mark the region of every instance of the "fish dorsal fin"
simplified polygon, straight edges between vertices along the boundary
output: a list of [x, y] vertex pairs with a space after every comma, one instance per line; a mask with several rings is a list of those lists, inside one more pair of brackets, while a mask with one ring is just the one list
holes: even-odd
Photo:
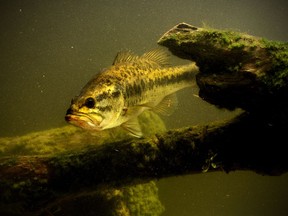
[[113, 66], [114, 65], [122, 63], [135, 61], [139, 59], [139, 56], [137, 56], [130, 51], [121, 51], [119, 52], [118, 52], [113, 62]]
[[141, 56], [140, 57], [134, 54], [130, 51], [122, 51], [118, 52], [113, 62], [113, 65], [130, 62], [136, 62], [138, 61], [142, 63], [148, 62], [152, 63], [151, 62], [160, 66], [168, 66], [168, 60], [169, 56], [168, 55], [164, 50], [160, 49], [156, 49], [145, 53]]
[[121, 127], [128, 131], [130, 135], [135, 137], [139, 138], [143, 136], [140, 125], [139, 124], [137, 117], [129, 119], [127, 122], [126, 122], [121, 125]]
[[155, 63], [161, 66], [168, 66], [169, 55], [164, 50], [160, 49], [157, 49], [150, 51], [143, 54], [140, 58], [143, 59], [154, 62]]

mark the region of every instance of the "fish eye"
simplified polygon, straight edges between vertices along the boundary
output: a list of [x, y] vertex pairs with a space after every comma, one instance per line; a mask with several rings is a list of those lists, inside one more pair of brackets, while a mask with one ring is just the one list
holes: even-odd
[[91, 97], [90, 97], [86, 99], [84, 105], [88, 108], [93, 108], [95, 105], [95, 100]]

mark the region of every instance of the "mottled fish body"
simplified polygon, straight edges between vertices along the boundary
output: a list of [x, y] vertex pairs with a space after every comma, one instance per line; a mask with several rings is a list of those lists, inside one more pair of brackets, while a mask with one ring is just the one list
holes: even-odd
[[141, 56], [136, 56], [129, 52], [119, 52], [115, 59], [113, 65], [99, 73], [86, 84], [78, 96], [73, 99], [65, 117], [68, 122], [85, 129], [94, 130], [99, 131], [120, 126], [127, 130], [132, 136], [141, 137], [142, 133], [137, 118], [145, 110], [150, 109], [163, 114], [170, 114], [177, 103], [175, 92], [181, 89], [191, 86], [195, 84], [195, 76], [198, 71], [198, 67], [193, 63], [181, 66], [167, 66], [167, 54], [163, 51], [159, 50], [155, 50], [146, 53]]

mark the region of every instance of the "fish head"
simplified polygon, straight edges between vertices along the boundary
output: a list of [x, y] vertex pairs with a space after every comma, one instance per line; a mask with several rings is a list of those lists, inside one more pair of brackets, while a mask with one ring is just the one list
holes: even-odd
[[109, 128], [115, 127], [119, 125], [118, 121], [119, 117], [123, 111], [124, 100], [122, 99], [120, 91], [106, 88], [101, 90], [95, 91], [83, 92], [78, 96], [72, 99], [70, 107], [66, 113], [65, 120], [69, 123], [87, 130], [100, 131]]
[[105, 117], [101, 115], [102, 114], [96, 112], [93, 108], [95, 103], [95, 100], [91, 97], [87, 97], [84, 101], [80, 99], [80, 101], [77, 97], [73, 99], [72, 99], [70, 107], [67, 111], [66, 114], [65, 119], [67, 122], [79, 127], [83, 128], [83, 129], [100, 131], [101, 129], [101, 123]]

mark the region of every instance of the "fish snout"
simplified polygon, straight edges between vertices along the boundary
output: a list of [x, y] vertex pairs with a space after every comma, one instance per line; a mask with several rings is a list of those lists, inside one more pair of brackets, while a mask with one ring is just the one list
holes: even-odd
[[66, 111], [65, 120], [68, 122], [72, 121], [71, 120], [71, 118], [74, 112], [73, 113], [73, 109], [70, 108]]
[[70, 107], [66, 112], [66, 116], [69, 115], [73, 114], [73, 111]]

